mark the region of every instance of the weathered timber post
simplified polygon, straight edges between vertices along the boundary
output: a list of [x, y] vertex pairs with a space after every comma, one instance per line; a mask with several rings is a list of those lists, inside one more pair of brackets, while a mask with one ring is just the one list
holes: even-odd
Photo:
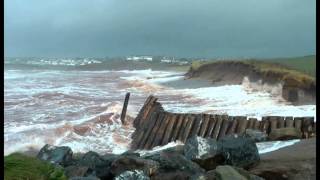
[[122, 117], [120, 118], [123, 125], [125, 123], [125, 119], [127, 108], [130, 95], [129, 91], [128, 93], [126, 93], [125, 99], [122, 110], [121, 116]]

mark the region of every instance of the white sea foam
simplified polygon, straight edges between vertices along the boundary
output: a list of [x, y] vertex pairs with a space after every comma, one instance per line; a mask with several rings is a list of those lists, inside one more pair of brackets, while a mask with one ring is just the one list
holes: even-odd
[[284, 147], [292, 145], [300, 141], [299, 139], [294, 139], [296, 140], [280, 141], [276, 141], [264, 142], [256, 143], [256, 144], [258, 148], [259, 154], [262, 154], [273, 151], [280, 149]]
[[[128, 149], [131, 139], [131, 135], [134, 130], [131, 126], [123, 126], [119, 118], [125, 93], [130, 91], [132, 94], [129, 103], [127, 115], [132, 118], [136, 116], [148, 95], [152, 94], [158, 97], [165, 109], [173, 112], [212, 113], [235, 115], [245, 115], [259, 118], [270, 115], [295, 116], [315, 116], [315, 105], [301, 106], [294, 106], [281, 100], [267, 92], [251, 90], [249, 86], [237, 85], [188, 89], [177, 89], [166, 87], [164, 83], [183, 79], [182, 73], [177, 72], [156, 71], [148, 70], [98, 71], [60, 71], [54, 70], [50, 71], [36, 70], [5, 70], [4, 100], [5, 104], [4, 110], [5, 114], [4, 123], [5, 154], [30, 148], [40, 149], [46, 143], [54, 145], [63, 145], [70, 146], [74, 152], [85, 152], [91, 150], [103, 153], [108, 152], [121, 153]], [[73, 128], [77, 126], [83, 126], [89, 130], [81, 135], [74, 132]], [[108, 115], [113, 114], [109, 120], [99, 122], [99, 117]], [[164, 147], [154, 148], [158, 150], [173, 145], [172, 143]], [[278, 145], [272, 146], [271, 150], [282, 146]], [[127, 86], [120, 86], [123, 82]], [[261, 153], [266, 152], [262, 148]]]
[[[276, 141], [262, 142], [256, 143], [258, 150], [259, 154], [262, 154], [278, 150], [279, 149], [292, 145], [299, 142], [301, 140], [297, 139], [293, 139], [295, 140], [281, 141]], [[185, 144], [180, 141], [175, 141], [177, 142], [171, 142], [163, 146], [159, 146], [155, 147], [150, 150], [136, 150], [135, 152], [139, 153], [142, 156], [153, 154], [160, 151], [180, 145], [184, 145]]]

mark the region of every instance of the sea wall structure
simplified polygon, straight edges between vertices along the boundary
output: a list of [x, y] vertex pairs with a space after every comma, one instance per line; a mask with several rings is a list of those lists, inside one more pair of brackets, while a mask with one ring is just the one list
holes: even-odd
[[292, 117], [270, 116], [262, 117], [262, 121], [255, 118], [249, 118], [245, 116], [235, 116], [206, 114], [195, 114], [173, 113], [165, 111], [162, 106], [157, 100], [159, 100], [153, 96], [149, 96], [134, 121], [133, 124], [136, 129], [132, 136], [131, 149], [151, 149], [157, 146], [164, 145], [170, 142], [178, 140], [184, 142], [190, 137], [195, 135], [203, 137], [209, 137], [217, 139], [227, 135], [244, 133], [248, 129], [253, 129], [262, 131], [269, 135], [272, 130], [275, 129], [288, 127], [295, 128], [302, 133], [302, 138], [308, 138], [315, 135], [316, 128], [316, 124], [314, 121], [314, 117]]

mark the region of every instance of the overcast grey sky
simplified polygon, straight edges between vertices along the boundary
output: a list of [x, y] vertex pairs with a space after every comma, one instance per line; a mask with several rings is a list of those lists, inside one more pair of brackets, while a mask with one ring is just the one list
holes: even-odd
[[159, 55], [167, 55], [185, 57], [264, 57], [297, 56], [315, 54], [316, 33], [315, 10], [316, 0], [185, 0], [5, 0], [4, 5], [5, 10], [4, 17], [5, 56], [48, 56], [52, 57], [71, 56], [92, 56], [97, 57], [142, 54]]

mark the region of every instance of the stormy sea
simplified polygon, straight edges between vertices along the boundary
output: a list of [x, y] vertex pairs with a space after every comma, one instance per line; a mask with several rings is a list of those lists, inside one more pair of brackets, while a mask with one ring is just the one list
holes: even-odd
[[[209, 82], [198, 80], [184, 80], [185, 71], [175, 70], [167, 65], [134, 66], [134, 63], [123, 60], [116, 61], [88, 58], [5, 58], [4, 85], [4, 155], [18, 151], [22, 152], [33, 150], [38, 150], [46, 144], [61, 146], [68, 146], [75, 152], [86, 152], [91, 150], [100, 153], [121, 153], [129, 149], [134, 128], [131, 123], [138, 113], [147, 97], [151, 95], [158, 97], [165, 110], [173, 112], [206, 113], [236, 115], [255, 117], [260, 120], [262, 116], [276, 115], [287, 116], [312, 116], [316, 119], [316, 105], [295, 106], [265, 91], [252, 89], [246, 80], [240, 85], [211, 86]], [[300, 140], [258, 143], [259, 152], [263, 153], [295, 143]], [[131, 92], [126, 120], [128, 124], [122, 125], [120, 118], [124, 97], [127, 92]]]

